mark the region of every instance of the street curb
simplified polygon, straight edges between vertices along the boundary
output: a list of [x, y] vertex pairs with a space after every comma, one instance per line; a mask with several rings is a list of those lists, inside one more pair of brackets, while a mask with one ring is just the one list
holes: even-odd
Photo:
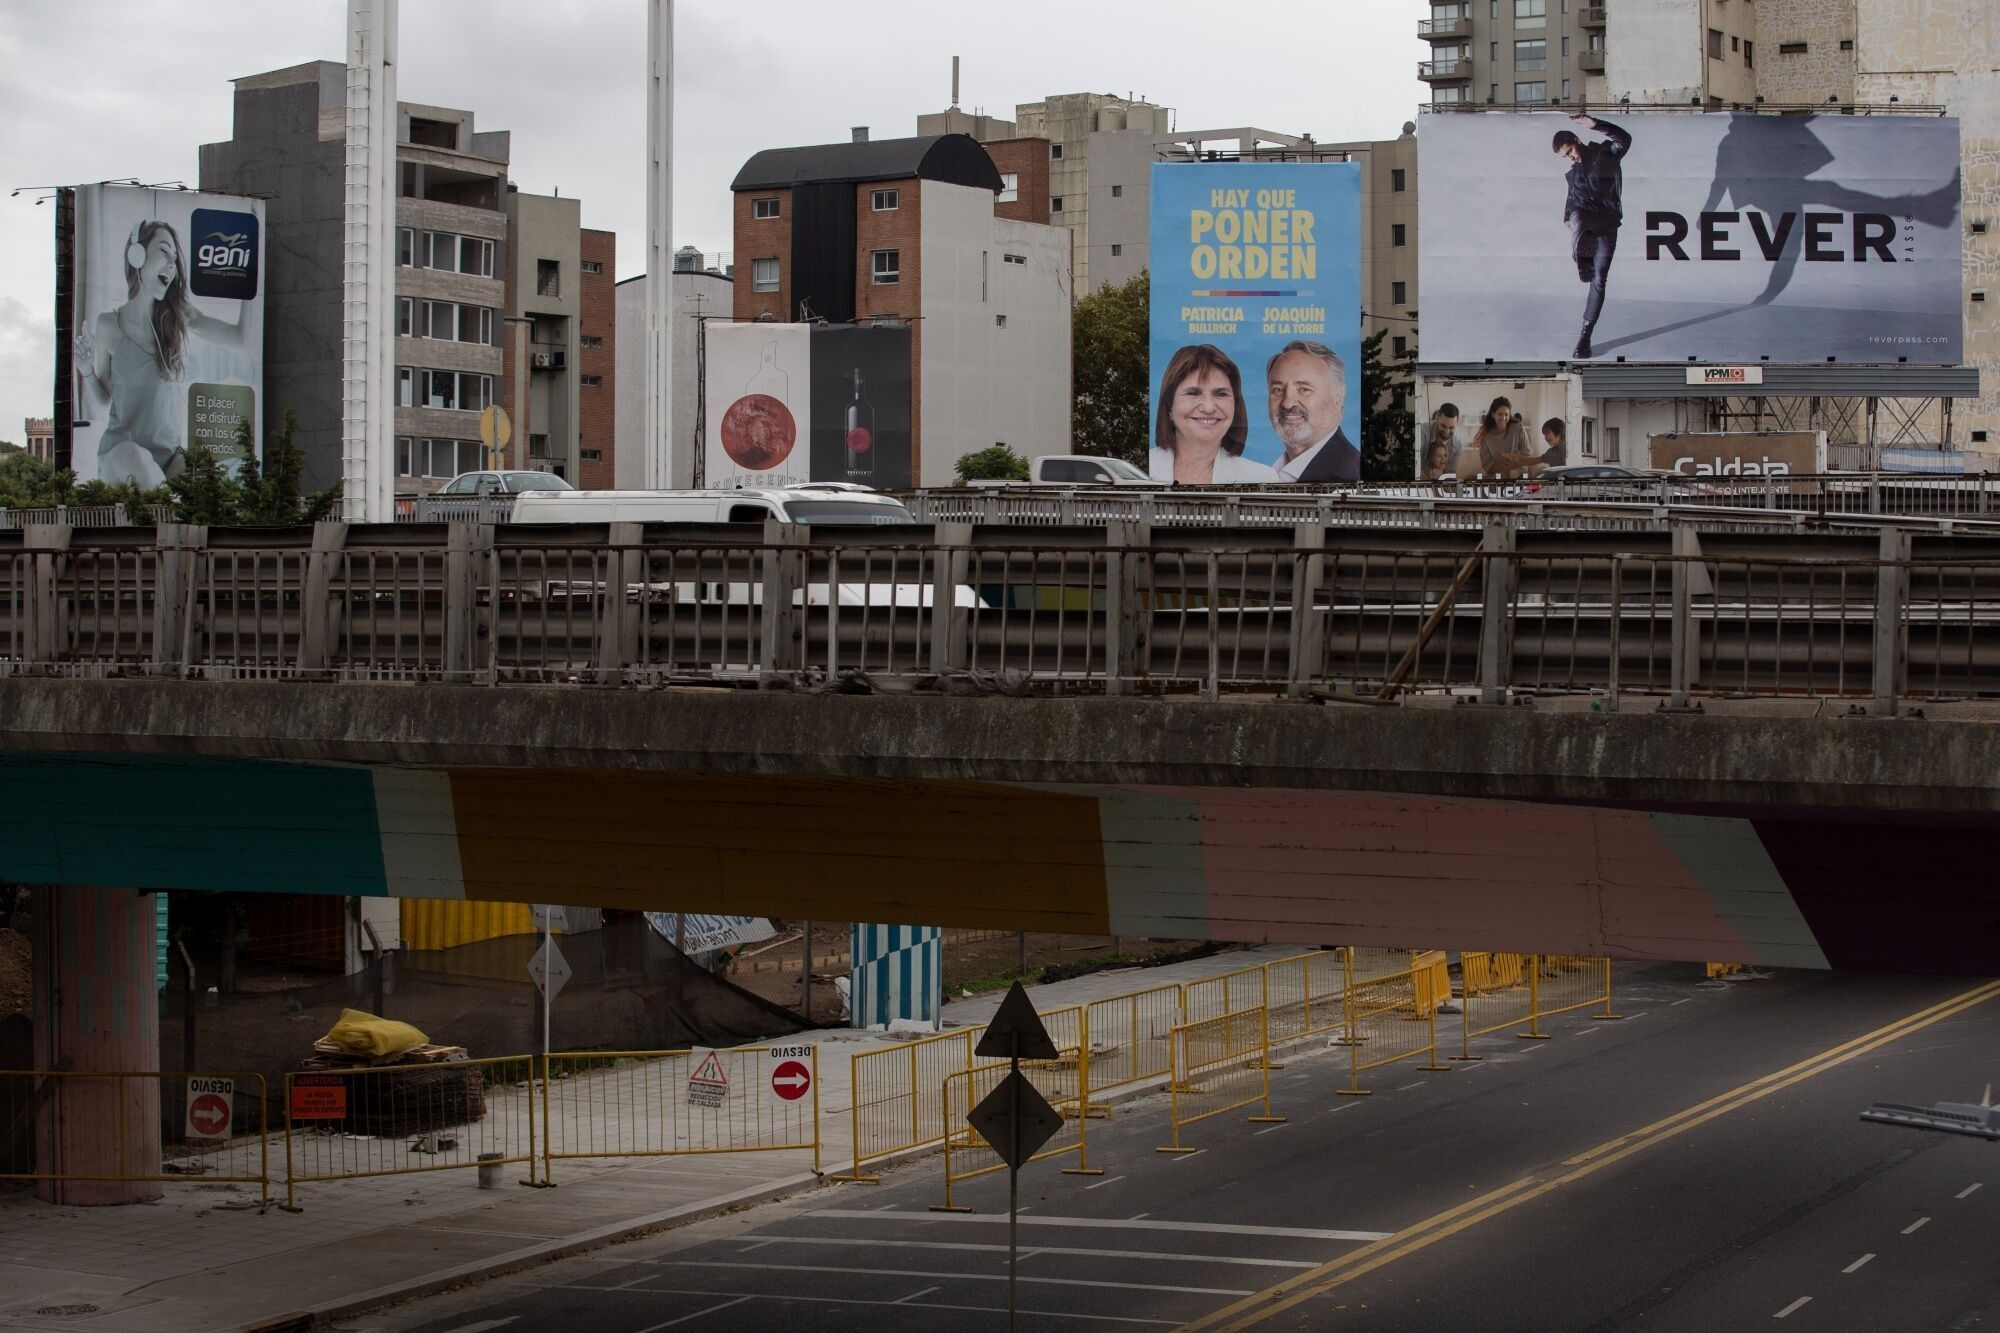
[[[311, 1311], [242, 1326], [244, 1333], [268, 1330], [323, 1327], [332, 1321], [431, 1294], [450, 1287], [609, 1245], [672, 1223], [699, 1220], [743, 1204], [765, 1203], [813, 1186], [855, 1183], [835, 1178], [830, 1168], [825, 1175], [807, 1172], [634, 1219], [630, 1219], [557, 1240], [529, 1246], [348, 1297]], [[1120, 1088], [1105, 1097], [1092, 1099], [1092, 1105], [1113, 1105], [1165, 1089], [1165, 1079]], [[882, 1166], [894, 1165], [942, 1151], [937, 1144], [926, 1144], [875, 1159]]]

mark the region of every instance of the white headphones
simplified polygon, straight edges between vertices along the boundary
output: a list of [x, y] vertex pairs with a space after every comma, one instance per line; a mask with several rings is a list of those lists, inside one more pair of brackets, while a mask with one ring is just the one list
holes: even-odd
[[134, 270], [143, 269], [146, 257], [146, 250], [139, 240], [140, 229], [143, 224], [143, 220], [134, 223], [129, 235], [125, 254], [127, 266]]

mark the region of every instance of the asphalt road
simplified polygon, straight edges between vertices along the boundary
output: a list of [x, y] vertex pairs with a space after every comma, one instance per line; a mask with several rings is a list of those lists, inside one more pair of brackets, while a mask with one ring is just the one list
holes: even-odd
[[[1553, 1040], [1475, 1039], [1478, 1061], [1433, 1074], [1397, 1065], [1362, 1075], [1372, 1097], [1337, 1097], [1347, 1069], [1338, 1050], [1291, 1057], [1272, 1079], [1278, 1126], [1251, 1125], [1238, 1112], [1187, 1128], [1194, 1156], [1166, 1157], [1166, 1100], [1149, 1096], [1092, 1125], [1093, 1177], [1066, 1176], [1044, 1163], [1022, 1173], [1021, 1328], [1181, 1326], [1380, 1330], [1722, 1330], [1753, 1327], [1904, 1330], [2000, 1327], [2000, 1145], [1861, 1123], [1856, 1113], [1870, 1102], [1976, 1101], [2000, 1064], [2000, 998], [1924, 1013], [1978, 988], [1966, 979], [1799, 973], [1711, 988], [1686, 965], [1620, 967], [1616, 1023], [1565, 1015], [1547, 1024]], [[666, 1330], [978, 1330], [1006, 1328], [1005, 1177], [960, 1187], [973, 1214], [940, 1214], [940, 1163], [935, 1155], [891, 1170], [879, 1186], [842, 1184], [345, 1322], [343, 1328], [400, 1333], [521, 1333], [546, 1328], [632, 1333]]]

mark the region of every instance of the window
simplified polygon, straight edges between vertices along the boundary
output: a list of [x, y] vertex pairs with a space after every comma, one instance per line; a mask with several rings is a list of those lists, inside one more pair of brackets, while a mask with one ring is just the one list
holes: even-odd
[[482, 276], [492, 276], [492, 242], [472, 237], [460, 237], [458, 251], [458, 272]]
[[[406, 367], [398, 367], [398, 405], [468, 411], [480, 411], [493, 402], [493, 377], [477, 374]], [[463, 466], [456, 471], [469, 470]]]
[[876, 285], [889, 285], [898, 283], [900, 279], [900, 251], [896, 249], [873, 250], [871, 257], [871, 282]]
[[1547, 85], [1545, 81], [1535, 81], [1514, 84], [1514, 100], [1516, 104], [1531, 104], [1547, 101]]
[[399, 228], [397, 234], [397, 262], [399, 266], [408, 267], [413, 266], [414, 248], [414, 229]]
[[1433, 89], [1433, 105], [1442, 105], [1469, 101], [1468, 90], [1462, 87], [1446, 87]]
[[1064, 200], [1062, 196], [1056, 196], [1051, 198], [1051, 213], [1059, 213], [1063, 211]]
[[601, 261], [581, 260], [580, 265], [581, 272], [585, 274], [599, 274], [603, 271]]
[[411, 298], [399, 297], [397, 301], [397, 335], [401, 337], [413, 336], [413, 302]]
[[1058, 142], [1051, 145], [1050, 157], [1052, 161], [1057, 160], [1062, 160], [1064, 156], [1064, 146]]
[[1565, 77], [1561, 84], [1561, 95], [1562, 99], [1567, 100], [1571, 94], [1571, 81]]
[[1497, 63], [1500, 57], [1500, 43], [1497, 40], [1490, 42], [1489, 59], [1493, 62]]
[[1019, 178], [1018, 173], [1001, 173], [1001, 180], [1002, 184], [996, 202], [1003, 203], [1017, 202], [1019, 198]]
[[1723, 55], [1722, 43], [1724, 34], [1719, 30], [1711, 28], [1707, 30], [1707, 52], [1709, 59], [1720, 60]]
[[1514, 0], [1514, 14], [1517, 26], [1531, 27], [1545, 24], [1546, 0]]
[[1842, 39], [1839, 43], [1839, 50], [1850, 52], [1854, 50], [1854, 43], [1853, 39]]
[[1565, 59], [1571, 54], [1570, 49], [1570, 37], [1566, 35], [1561, 38], [1561, 54]]
[[1005, 328], [1007, 325], [1007, 316], [1004, 314], [995, 314], [995, 325], [999, 328]]
[[1117, 243], [1113, 243], [1110, 248], [1111, 257], [1122, 257], [1122, 244]]
[[415, 405], [414, 383], [415, 372], [412, 368], [399, 366], [397, 370], [398, 383], [397, 406], [402, 407], [411, 407]]
[[457, 340], [457, 308], [453, 303], [441, 301], [425, 301], [423, 316], [425, 337], [444, 340]]
[[580, 380], [581, 387], [593, 388], [602, 387], [602, 375], [581, 375]]
[[870, 326], [877, 327], [892, 328], [901, 326], [901, 320], [900, 315], [893, 313], [883, 313], [872, 316], [869, 321]]
[[582, 334], [580, 338], [580, 345], [584, 348], [600, 348], [603, 344], [603, 338], [598, 335]]
[[1392, 192], [1406, 192], [1406, 170], [1401, 168], [1394, 168], [1391, 172], [1391, 184]]
[[541, 296], [555, 297], [560, 295], [560, 261], [539, 258], [536, 262], [537, 284], [537, 294]]
[[1730, 38], [1730, 48], [1732, 52], [1740, 51], [1740, 38], [1733, 34]]
[[1547, 44], [1545, 38], [1514, 42], [1514, 62], [1516, 70], [1526, 72], [1547, 69], [1546, 50]]
[[1022, 254], [1006, 253], [1003, 252], [1003, 262], [1008, 264], [1025, 265], [1026, 261], [1026, 257]]
[[764, 292], [775, 292], [779, 290], [780, 281], [779, 262], [776, 258], [753, 259], [751, 267], [753, 291]]
[[1746, 40], [1743, 45], [1744, 62], [1746, 67], [1754, 67], [1754, 42]]
[[1399, 306], [1406, 304], [1407, 300], [1407, 281], [1393, 281], [1392, 286], [1392, 303]]
[[1489, 18], [1496, 19], [1499, 17], [1499, 0], [1489, 0]]
[[596, 462], [602, 460], [602, 449], [580, 449], [580, 460], [586, 462]]
[[1111, 198], [1122, 198], [1122, 185], [1118, 185], [1114, 184], [1111, 188]]
[[879, 189], [871, 191], [871, 207], [873, 211], [896, 211], [899, 207], [899, 189]]
[[1407, 337], [1403, 335], [1394, 335], [1392, 339], [1393, 353], [1399, 356], [1406, 354], [1407, 350]]
[[780, 200], [774, 196], [767, 198], [757, 198], [753, 200], [753, 218], [760, 220], [775, 219], [780, 216]]
[[1788, 55], [1805, 54], [1808, 50], [1808, 42], [1781, 42], [1778, 49], [1781, 55]]
[[1398, 223], [1392, 225], [1392, 246], [1397, 247], [1402, 247], [1406, 245], [1406, 224]]

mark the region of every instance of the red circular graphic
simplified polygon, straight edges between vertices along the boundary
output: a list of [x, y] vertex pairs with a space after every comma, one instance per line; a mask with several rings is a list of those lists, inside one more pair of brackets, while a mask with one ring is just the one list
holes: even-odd
[[193, 1098], [188, 1106], [187, 1117], [190, 1125], [204, 1135], [214, 1137], [224, 1136], [229, 1132], [232, 1108], [228, 1099], [216, 1093], [202, 1093]]
[[809, 1092], [811, 1084], [811, 1072], [807, 1065], [799, 1061], [790, 1059], [779, 1062], [773, 1069], [771, 1075], [772, 1092], [779, 1098], [786, 1101], [797, 1101]]
[[724, 449], [734, 462], [748, 470], [770, 470], [785, 461], [796, 445], [797, 429], [793, 415], [782, 401], [765, 394], [747, 394], [730, 405], [721, 419], [720, 434]]
[[856, 427], [848, 431], [846, 435], [846, 446], [850, 453], [867, 453], [872, 446], [872, 433], [866, 427]]

